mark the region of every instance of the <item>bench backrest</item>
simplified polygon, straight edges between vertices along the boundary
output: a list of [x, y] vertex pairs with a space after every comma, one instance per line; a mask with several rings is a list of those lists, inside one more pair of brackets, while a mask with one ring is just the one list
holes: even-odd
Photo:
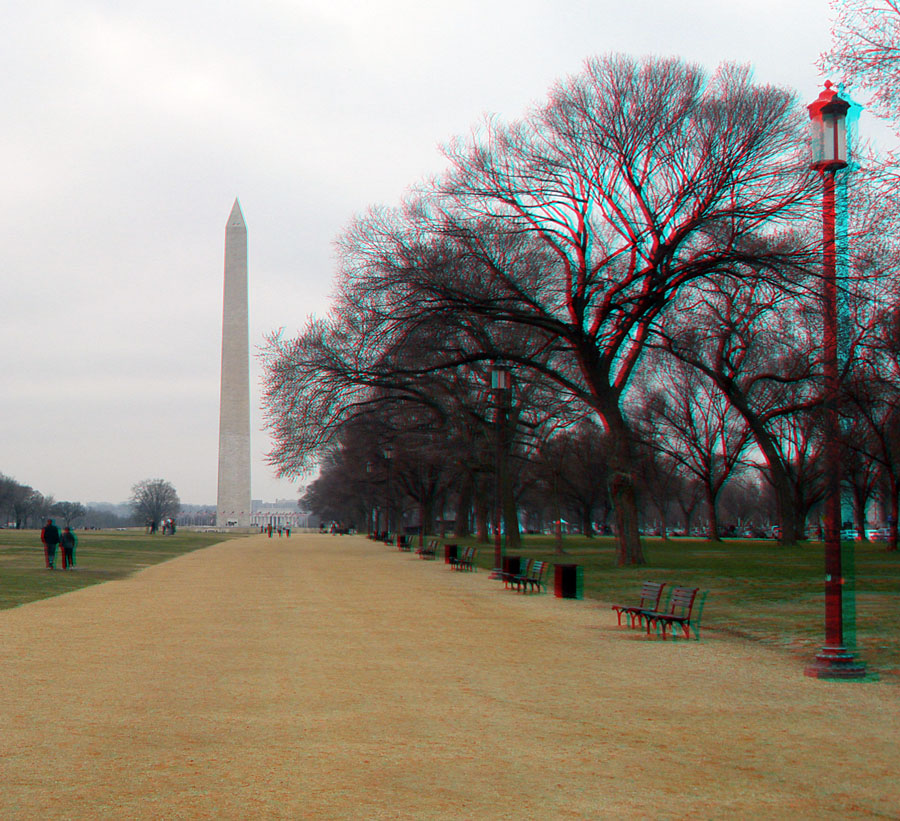
[[528, 574], [530, 578], [540, 580], [546, 568], [547, 562], [545, 561], [535, 560]]
[[669, 611], [670, 615], [677, 616], [689, 617], [695, 599], [699, 590], [698, 588], [690, 588], [676, 587], [673, 590], [669, 606]]
[[474, 555], [475, 549], [474, 547], [465, 547], [463, 553], [462, 560], [467, 561], [471, 560]]
[[533, 558], [527, 558], [524, 567], [520, 567], [519, 576], [528, 576], [530, 573], [532, 568], [535, 561]]
[[641, 593], [641, 599], [639, 607], [642, 609], [654, 610], [658, 611], [663, 589], [667, 583], [661, 583], [646, 581], [642, 584]]

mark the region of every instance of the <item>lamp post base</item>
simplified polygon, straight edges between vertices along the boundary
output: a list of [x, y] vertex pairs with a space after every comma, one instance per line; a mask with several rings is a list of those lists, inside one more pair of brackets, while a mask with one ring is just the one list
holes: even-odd
[[812, 664], [805, 668], [805, 675], [821, 679], [839, 679], [843, 680], [865, 678], [867, 674], [865, 663], [856, 660], [853, 654], [844, 647], [839, 646], [835, 647], [825, 646], [816, 656]]

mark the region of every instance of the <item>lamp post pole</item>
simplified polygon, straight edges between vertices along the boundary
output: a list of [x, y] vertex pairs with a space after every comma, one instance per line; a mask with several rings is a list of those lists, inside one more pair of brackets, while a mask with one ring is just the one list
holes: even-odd
[[502, 365], [493, 365], [491, 369], [491, 385], [495, 400], [496, 444], [496, 459], [495, 474], [496, 496], [494, 561], [493, 571], [490, 578], [502, 578], [503, 565], [502, 552], [502, 532], [505, 480], [505, 444], [506, 410], [511, 384], [510, 370]]
[[372, 498], [372, 484], [373, 464], [370, 459], [366, 464], [366, 487], [367, 527], [367, 531], [370, 538], [373, 538], [377, 532], [377, 525], [376, 506], [374, 503], [370, 504], [368, 500]]
[[844, 679], [862, 678], [867, 674], [864, 666], [843, 643], [843, 583], [840, 533], [841, 529], [841, 482], [840, 423], [839, 419], [840, 379], [838, 356], [838, 297], [836, 255], [836, 233], [835, 172], [847, 166], [846, 130], [846, 115], [850, 105], [838, 96], [827, 81], [826, 87], [817, 100], [808, 107], [813, 126], [814, 168], [821, 174], [823, 181], [823, 241], [822, 264], [823, 338], [823, 395], [825, 415], [825, 609], [825, 644], [805, 671], [806, 675], [817, 678]]
[[[388, 444], [383, 449], [383, 455], [387, 462], [387, 499], [386, 522], [388, 537], [389, 540], [392, 532], [393, 507], [392, 488], [392, 462], [394, 454], [394, 449], [392, 445]], [[395, 544], [399, 545], [399, 541], [395, 538]], [[397, 537], [395, 531], [393, 536]]]

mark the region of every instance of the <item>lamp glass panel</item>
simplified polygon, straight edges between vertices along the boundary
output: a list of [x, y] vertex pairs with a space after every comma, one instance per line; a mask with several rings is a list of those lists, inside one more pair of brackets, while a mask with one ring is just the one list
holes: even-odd
[[824, 160], [825, 132], [823, 122], [821, 118], [815, 118], [810, 121], [812, 159], [814, 163], [819, 163]]

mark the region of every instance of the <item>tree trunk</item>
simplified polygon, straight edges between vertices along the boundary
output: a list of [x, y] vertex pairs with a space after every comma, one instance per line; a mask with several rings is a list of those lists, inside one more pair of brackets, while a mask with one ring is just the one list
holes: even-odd
[[617, 566], [640, 565], [645, 564], [639, 532], [638, 510], [633, 470], [636, 460], [632, 451], [630, 431], [618, 405], [614, 404], [602, 414], [609, 430], [611, 449], [609, 487], [616, 526], [617, 549], [616, 554]]
[[485, 494], [479, 493], [474, 495], [474, 503], [476, 526], [477, 541], [482, 544], [488, 544], [490, 541], [488, 531], [488, 507]]
[[426, 528], [428, 526], [428, 533], [432, 532], [430, 525], [430, 517], [429, 504], [426, 502], [421, 502], [420, 508], [419, 547], [423, 547]]
[[900, 509], [900, 496], [896, 479], [892, 476], [889, 483], [890, 490], [889, 539], [887, 548], [888, 552], [896, 552], [898, 549], [898, 509]]
[[554, 472], [554, 503], [555, 525], [554, 529], [555, 543], [555, 550], [556, 554], [561, 554], [565, 553], [563, 547], [561, 521], [561, 509], [558, 486], [559, 484], [559, 476], [558, 472]]
[[586, 504], [582, 510], [582, 531], [584, 536], [588, 538], [593, 538], [594, 533], [592, 521], [592, 508]]
[[518, 512], [516, 502], [509, 487], [509, 483], [505, 481], [504, 486], [503, 513], [503, 520], [506, 538], [506, 549], [519, 550], [521, 547], [521, 538], [518, 520]]
[[453, 535], [456, 537], [465, 537], [470, 535], [470, 526], [469, 519], [472, 507], [474, 481], [471, 474], [467, 473], [462, 480], [456, 507], [454, 529]]
[[683, 514], [685, 533], [686, 537], [691, 535], [691, 527], [693, 516], [693, 509], [685, 513], [683, 509]]
[[777, 513], [781, 530], [778, 542], [783, 545], [793, 544], [797, 541], [796, 516], [790, 478], [771, 436], [758, 416], [750, 408], [745, 398], [732, 382], [723, 379], [713, 374], [709, 374], [714, 380], [746, 422], [752, 432], [754, 440], [764, 456], [775, 494]]
[[712, 488], [707, 485], [705, 491], [707, 503], [708, 521], [708, 537], [711, 541], [720, 542], [721, 540], [719, 532], [717, 513], [716, 496]]
[[868, 541], [865, 525], [866, 523], [866, 496], [861, 488], [855, 484], [852, 485], [853, 497], [854, 519], [855, 517], [857, 528], [858, 541]]

